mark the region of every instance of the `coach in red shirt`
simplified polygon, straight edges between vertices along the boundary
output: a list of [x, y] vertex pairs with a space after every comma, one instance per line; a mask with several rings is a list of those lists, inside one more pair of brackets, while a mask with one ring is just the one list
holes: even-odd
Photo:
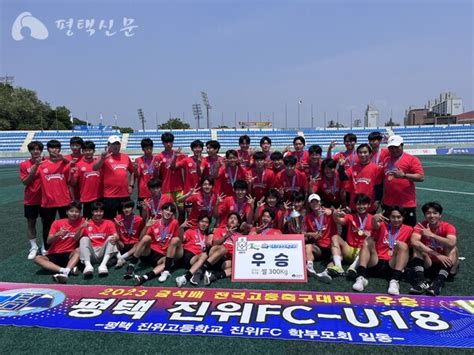
[[404, 223], [413, 227], [416, 225], [416, 197], [415, 182], [420, 182], [424, 181], [424, 172], [420, 160], [416, 157], [404, 152], [403, 138], [398, 135], [393, 135], [388, 140], [387, 145], [390, 155], [385, 159], [383, 164], [384, 174], [384, 191], [382, 203], [382, 209], [387, 211], [389, 207], [398, 205], [404, 207], [406, 212]]
[[102, 153], [100, 158], [93, 166], [94, 171], [100, 170], [103, 177], [103, 185], [104, 219], [113, 219], [120, 210], [122, 201], [129, 200], [133, 189], [133, 178], [134, 166], [130, 158], [127, 154], [120, 152], [121, 146], [120, 136], [109, 136], [108, 141], [107, 150]]

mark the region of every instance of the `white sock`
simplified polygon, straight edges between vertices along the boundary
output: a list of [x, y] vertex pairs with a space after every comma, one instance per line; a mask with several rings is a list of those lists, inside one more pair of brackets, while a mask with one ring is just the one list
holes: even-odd
[[130, 257], [129, 252], [127, 252], [121, 255], [119, 255], [119, 257], [125, 259], [129, 257], [129, 255]]
[[354, 270], [358, 265], [359, 261], [359, 257], [358, 255], [352, 264], [351, 264], [349, 268], [353, 268]]
[[324, 271], [318, 274], [318, 275], [322, 275], [329, 276], [327, 269], [324, 270]]
[[335, 255], [334, 257], [333, 255], [333, 260], [335, 265], [339, 267], [342, 267], [342, 257], [340, 256]]
[[62, 274], [65, 274], [66, 276], [70, 273], [70, 269], [68, 268], [60, 268], [59, 272]]
[[307, 265], [311, 265], [312, 266], [313, 265], [313, 261], [307, 261]]
[[91, 268], [92, 266], [91, 262], [89, 261], [84, 261], [85, 268], [86, 267]]
[[106, 266], [106, 265], [110, 258], [110, 254], [105, 254], [102, 261], [100, 265], [102, 267]]
[[38, 249], [38, 246], [35, 239], [33, 239], [29, 240], [32, 250], [33, 249]]

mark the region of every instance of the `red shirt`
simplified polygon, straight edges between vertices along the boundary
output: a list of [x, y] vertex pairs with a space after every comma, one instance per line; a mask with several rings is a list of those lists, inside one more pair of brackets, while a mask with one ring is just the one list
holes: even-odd
[[363, 230], [369, 232], [371, 236], [375, 235], [374, 231], [372, 227], [372, 214], [366, 214], [366, 218], [362, 220], [363, 223], [365, 219], [365, 225], [361, 227], [361, 220], [358, 214], [354, 213], [355, 214], [349, 214], [344, 217], [345, 222], [346, 220], [347, 232], [347, 242], [351, 247], [356, 248], [360, 248], [362, 245], [367, 235], [361, 235], [363, 236], [358, 235], [359, 230]]
[[146, 234], [152, 237], [151, 249], [163, 255], [166, 255], [166, 252], [169, 246], [170, 242], [173, 237], [179, 237], [179, 224], [177, 220], [173, 218], [168, 225], [164, 225], [161, 219], [147, 230]]
[[401, 228], [397, 231], [392, 231], [389, 233], [390, 229], [385, 222], [378, 225], [381, 227], [376, 235], [376, 243], [375, 247], [379, 259], [384, 260], [390, 260], [393, 254], [393, 250], [398, 241], [408, 243], [414, 229], [410, 226], [402, 224]]
[[215, 181], [215, 189], [219, 194], [223, 193], [227, 196], [231, 196], [234, 195], [233, 185], [236, 180], [245, 180], [248, 171], [239, 165], [235, 167], [230, 167], [224, 166], [220, 168], [218, 176]]
[[165, 195], [162, 193], [160, 198], [158, 199], [149, 198], [145, 200], [144, 199], [143, 206], [147, 212], [147, 216], [150, 217], [155, 217], [161, 215], [161, 211], [162, 207], [165, 203], [171, 203], [175, 204], [173, 198], [169, 195]]
[[[281, 230], [280, 229], [272, 228], [266, 228], [258, 234], [256, 235], [261, 236], [266, 236], [277, 235], [281, 235], [283, 234]], [[257, 228], [256, 227], [252, 227], [254, 228], [251, 228], [250, 232], [257, 232]]]
[[97, 222], [91, 218], [87, 227], [83, 229], [82, 236], [90, 238], [92, 245], [94, 248], [98, 247], [102, 247], [106, 242], [108, 238], [116, 233], [116, 228], [114, 223], [110, 220], [103, 219], [101, 222]]
[[129, 217], [129, 220], [125, 219], [123, 215], [119, 214], [116, 218], [117, 222], [122, 222], [123, 226], [116, 226], [117, 233], [118, 233], [123, 244], [128, 245], [132, 245], [136, 244], [139, 240], [139, 236], [145, 225], [143, 218], [137, 215], [133, 214], [133, 219]]
[[249, 151], [244, 151], [240, 149], [236, 151], [239, 159], [240, 159], [240, 166], [241, 166], [246, 169], [249, 169], [253, 164], [253, 155], [248, 152]]
[[69, 232], [64, 237], [58, 237], [53, 241], [49, 247], [48, 251], [48, 255], [55, 254], [65, 253], [74, 251], [78, 246], [79, 244], [77, 240], [75, 240], [75, 233], [79, 230], [80, 226], [83, 222], [83, 218], [79, 218], [75, 221], [71, 222], [67, 217], [63, 219], [55, 220], [51, 226], [49, 233], [49, 235], [55, 234], [61, 230], [61, 227]]
[[145, 199], [151, 197], [151, 193], [148, 188], [147, 184], [153, 177], [157, 177], [159, 173], [158, 168], [159, 163], [158, 162], [157, 156], [148, 157], [142, 156], [135, 159], [137, 166], [138, 190], [138, 198]]
[[[227, 249], [228, 253], [226, 254], [226, 258], [228, 259], [232, 259], [233, 251], [235, 242], [237, 241], [238, 237], [242, 236], [242, 234], [238, 233], [233, 233], [230, 237], [226, 239], [222, 245]], [[216, 240], [222, 240], [222, 239], [227, 232], [227, 231], [226, 227], [220, 227], [218, 228], [214, 228], [213, 233], [213, 239]]]
[[320, 159], [317, 164], [310, 163], [310, 161], [308, 161], [308, 165], [305, 169], [304, 172], [309, 182], [312, 179], [316, 179], [321, 177], [322, 169], [321, 171], [322, 159]]
[[342, 183], [340, 180], [337, 170], [334, 174], [333, 178], [329, 179], [323, 175], [320, 180], [313, 184], [312, 188], [312, 192], [317, 194], [321, 197], [322, 201], [328, 205], [337, 206], [341, 205], [341, 198], [340, 192], [343, 188]]
[[345, 172], [349, 179], [347, 182], [348, 191], [351, 192], [349, 206], [351, 209], [355, 209], [355, 205], [354, 198], [356, 194], [360, 194], [362, 193], [370, 197], [372, 206], [375, 200], [375, 186], [381, 184], [383, 180], [383, 169], [375, 164], [369, 162], [368, 164], [364, 165], [357, 163], [353, 166], [348, 168]]
[[[83, 160], [83, 155], [81, 154], [74, 156], [72, 154], [68, 154], [64, 156], [70, 162], [71, 166], [72, 167]], [[74, 186], [74, 198], [75, 200], [79, 200], [82, 202], [84, 201], [80, 200], [81, 196], [81, 194], [80, 185], [78, 184], [79, 185]]]
[[63, 157], [65, 158], [71, 162], [73, 162], [74, 158], [76, 163], [80, 162], [83, 158], [83, 154], [81, 154], [74, 156], [72, 154], [68, 154]]
[[103, 177], [104, 192], [102, 197], [109, 198], [114, 198], [129, 197], [128, 186], [128, 172], [132, 173], [135, 170], [132, 162], [128, 155], [124, 153], [117, 153], [119, 154], [114, 154], [105, 159], [101, 169], [101, 173]]
[[227, 219], [229, 214], [233, 212], [238, 213], [245, 222], [246, 216], [252, 211], [252, 207], [245, 198], [243, 202], [237, 203], [235, 196], [229, 196], [224, 199], [222, 204], [218, 207], [219, 227], [224, 227], [227, 223]]
[[419, 174], [424, 175], [424, 172], [421, 163], [418, 158], [404, 152], [398, 159], [393, 160], [390, 156], [385, 159], [383, 166], [385, 175], [384, 178], [384, 187], [383, 204], [389, 206], [398, 205], [407, 208], [412, 208], [416, 207], [416, 198], [415, 183], [412, 181], [405, 178], [396, 178], [395, 176], [387, 174], [393, 169], [397, 168], [405, 173], [412, 174]]
[[[175, 192], [183, 190], [183, 180], [182, 173], [180, 169], [171, 169], [171, 164], [173, 160], [176, 153], [172, 151], [163, 151], [158, 155], [158, 159], [161, 163], [160, 168], [160, 175], [162, 182], [162, 193], [168, 193]], [[176, 165], [182, 160], [186, 158], [185, 155], [178, 155], [176, 159]]]
[[101, 198], [103, 190], [102, 186], [101, 171], [93, 171], [93, 165], [97, 162], [93, 160], [88, 162], [82, 158], [76, 165], [77, 169], [75, 175], [80, 192], [80, 202], [84, 203], [87, 202], [95, 201]]
[[183, 159], [179, 161], [176, 165], [178, 169], [182, 169], [184, 173], [184, 188], [183, 193], [185, 194], [189, 192], [193, 188], [200, 184], [201, 177], [204, 176], [203, 173], [207, 165], [207, 162], [201, 158], [200, 169], [201, 173], [200, 175], [197, 165], [195, 156], [191, 156]]
[[41, 199], [41, 207], [47, 208], [67, 206], [71, 201], [70, 190], [69, 192], [68, 183], [70, 171], [70, 165], [62, 160], [54, 162], [46, 158], [43, 163], [38, 168], [37, 173], [40, 177], [42, 198]]
[[208, 156], [204, 158], [204, 160], [206, 164], [203, 175], [212, 177], [216, 179], [220, 169], [223, 164], [223, 158], [219, 156], [215, 157], [217, 158], [211, 158]]
[[[41, 181], [36, 173], [33, 179], [29, 185], [25, 186], [24, 193], [24, 205], [41, 205]], [[29, 175], [34, 162], [30, 158], [30, 160], [23, 161], [20, 165], [20, 178], [23, 182]], [[37, 170], [41, 169], [41, 165], [40, 165]]]
[[188, 229], [184, 234], [183, 249], [184, 249], [196, 255], [198, 255], [205, 251], [206, 245], [207, 236], [198, 229]]
[[376, 165], [383, 167], [383, 163], [388, 156], [390, 156], [389, 150], [386, 148], [378, 148], [380, 149], [376, 152], [373, 151], [370, 158], [370, 161]]
[[265, 204], [265, 205], [262, 206], [258, 208], [257, 212], [258, 218], [258, 224], [262, 225], [262, 221], [261, 218], [265, 209], [270, 209], [274, 211], [275, 213], [274, 226], [280, 229], [283, 227], [284, 217], [285, 212], [282, 210], [276, 207], [272, 208]]
[[267, 191], [275, 186], [275, 182], [276, 178], [275, 175], [271, 169], [264, 169], [262, 173], [257, 172], [255, 167], [247, 172], [253, 177], [252, 185], [251, 194], [257, 201], [264, 197]]
[[297, 159], [297, 168], [301, 170], [304, 169], [302, 165], [304, 164], [308, 164], [308, 163], [310, 159], [309, 152], [307, 151], [291, 151], [286, 154], [286, 156], [295, 156]]
[[356, 152], [356, 149], [355, 149], [350, 153], [346, 151], [342, 152], [339, 152], [332, 158], [337, 162], [343, 158], [346, 159], [344, 166], [345, 170], [359, 162], [359, 159]]
[[305, 174], [295, 169], [295, 175], [291, 177], [287, 176], [286, 169], [277, 174], [275, 186], [277, 188], [284, 188], [284, 200], [291, 200], [292, 196], [294, 192], [306, 192], [307, 186], [307, 180]]
[[200, 190], [197, 194], [193, 195], [186, 199], [186, 203], [191, 203], [192, 205], [191, 211], [187, 219], [187, 221], [191, 228], [197, 228], [198, 224], [198, 218], [202, 213], [206, 213], [210, 216], [212, 216], [216, 202], [217, 202], [217, 197], [214, 193], [207, 197], [203, 195]]
[[[413, 233], [420, 234], [421, 236], [421, 242], [425, 245], [441, 254], [445, 254], [445, 247], [435, 240], [430, 238], [423, 235], [421, 231], [421, 227], [419, 225], [415, 225]], [[450, 238], [447, 236], [455, 236], [456, 238], [457, 233], [456, 228], [451, 224], [445, 221], [440, 221], [437, 229], [431, 231], [438, 236], [445, 238]], [[421, 224], [424, 228], [428, 227], [428, 222], [424, 220]], [[431, 257], [434, 261], [438, 261], [435, 257], [430, 255], [430, 259]]]
[[321, 212], [319, 216], [316, 216], [314, 212], [306, 213], [305, 219], [307, 232], [315, 232], [322, 231], [322, 236], [315, 241], [315, 244], [323, 248], [329, 248], [331, 244], [331, 237], [337, 234], [337, 228], [336, 224], [333, 219], [332, 215], [327, 215]]

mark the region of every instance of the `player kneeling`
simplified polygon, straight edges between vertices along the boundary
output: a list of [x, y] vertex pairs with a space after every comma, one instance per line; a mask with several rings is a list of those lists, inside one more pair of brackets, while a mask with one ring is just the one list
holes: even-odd
[[[448, 222], [441, 220], [443, 209], [441, 205], [437, 202], [428, 202], [422, 206], [422, 211], [426, 219], [415, 226], [411, 239], [411, 243], [414, 249], [412, 263], [415, 273], [415, 283], [409, 293], [416, 294], [421, 294], [426, 292], [431, 295], [436, 296], [440, 294], [445, 282], [447, 278], [456, 274], [458, 270], [458, 254], [456, 228]], [[432, 276], [432, 281], [429, 286], [425, 281], [425, 267], [428, 275]]]
[[193, 285], [198, 286], [203, 275], [201, 269], [207, 258], [208, 257], [206, 252], [211, 245], [212, 241], [207, 232], [210, 222], [209, 214], [205, 213], [198, 216], [197, 228], [193, 229], [189, 229], [184, 233], [182, 243], [183, 255], [182, 259], [177, 262], [183, 266], [183, 267], [189, 269], [184, 275], [178, 276], [175, 280], [178, 287], [183, 287], [188, 281]]
[[362, 292], [368, 284], [367, 276], [388, 278], [389, 282], [388, 293], [392, 295], [400, 295], [399, 284], [403, 271], [408, 261], [409, 249], [408, 245], [413, 229], [411, 226], [403, 224], [403, 220], [405, 211], [402, 207], [396, 206], [391, 206], [387, 212], [389, 217], [388, 219], [381, 214], [375, 214], [372, 220], [373, 235], [365, 240], [359, 255], [359, 265], [357, 268], [357, 278], [353, 286], [354, 291]]
[[50, 229], [47, 241], [49, 248], [45, 256], [39, 255], [34, 258], [34, 262], [42, 268], [56, 273], [52, 278], [59, 283], [66, 283], [71, 270], [77, 265], [79, 258], [78, 242], [76, 236], [77, 231], [79, 230], [83, 220], [81, 217], [81, 205], [77, 202], [72, 202], [68, 207], [66, 212], [67, 218], [54, 221]]

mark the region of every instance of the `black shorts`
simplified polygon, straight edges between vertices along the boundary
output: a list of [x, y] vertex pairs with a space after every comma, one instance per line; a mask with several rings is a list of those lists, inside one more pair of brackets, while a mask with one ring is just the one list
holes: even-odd
[[393, 270], [390, 266], [388, 260], [383, 260], [379, 259], [378, 263], [374, 266], [367, 269], [367, 273], [369, 277], [373, 277], [382, 278], [389, 280], [392, 276], [393, 272]]
[[60, 253], [50, 254], [46, 255], [49, 261], [61, 267], [66, 267], [70, 259], [71, 253], [69, 252], [65, 252], [67, 253]]
[[37, 219], [39, 216], [40, 209], [40, 205], [24, 205], [24, 217], [28, 219]]
[[122, 254], [127, 252], [131, 250], [134, 246], [136, 244], [124, 244], [124, 247], [121, 249], [119, 249]]
[[141, 256], [140, 259], [141, 262], [147, 265], [154, 267], [158, 264], [159, 260], [165, 257], [166, 256], [153, 250], [150, 250], [150, 254], [146, 256]]
[[184, 249], [183, 257], [177, 262], [178, 265], [183, 267], [187, 269], [191, 267], [191, 259], [197, 255], [193, 253], [188, 250]]
[[319, 247], [321, 246], [316, 245], [320, 250], [321, 251], [321, 255], [318, 259], [328, 260], [332, 260], [332, 256], [331, 249], [329, 248]]

